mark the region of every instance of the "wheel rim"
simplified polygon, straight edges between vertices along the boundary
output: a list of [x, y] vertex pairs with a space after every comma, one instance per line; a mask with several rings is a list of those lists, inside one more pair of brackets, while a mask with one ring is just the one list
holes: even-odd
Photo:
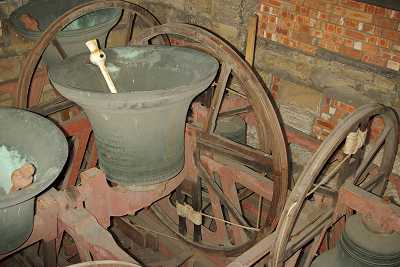
[[[172, 23], [154, 27], [145, 30], [133, 39], [134, 43], [143, 45], [149, 40], [159, 35], [165, 34], [177, 35], [196, 43], [191, 43], [188, 47], [194, 47], [211, 54], [219, 60], [221, 64], [220, 74], [211, 104], [210, 110], [214, 110], [214, 112], [208, 111], [206, 123], [203, 127], [200, 136], [203, 141], [197, 143], [199, 147], [201, 142], [219, 142], [227, 146], [227, 142], [215, 134], [215, 124], [224, 94], [227, 81], [232, 73], [238, 79], [241, 86], [245, 91], [247, 95], [247, 99], [254, 112], [258, 124], [257, 133], [260, 144], [260, 151], [272, 155], [271, 159], [272, 165], [273, 190], [272, 203], [266, 221], [267, 223], [266, 232], [271, 231], [277, 224], [277, 220], [286, 199], [286, 195], [288, 184], [288, 174], [286, 145], [279, 122], [274, 108], [259, 81], [249, 65], [228, 45], [216, 36], [198, 27], [189, 25]], [[176, 220], [172, 220], [163, 212], [166, 207], [158, 204], [153, 205], [153, 210], [164, 223], [172, 230], [187, 241], [194, 245], [202, 248], [220, 251], [239, 251], [246, 247], [256, 238], [254, 234], [249, 241], [239, 245], [229, 246], [219, 246], [207, 243], [203, 240], [192, 241], [193, 236], [179, 233]], [[242, 147], [232, 144], [228, 142], [232, 149], [242, 149]], [[197, 161], [197, 165], [202, 164], [199, 155]], [[205, 176], [207, 171], [203, 171], [202, 175]]]
[[[301, 210], [303, 204], [313, 184], [321, 173], [322, 170], [334, 153], [345, 140], [349, 133], [354, 131], [366, 122], [376, 117], [380, 117], [384, 120], [385, 126], [377, 140], [371, 151], [363, 154], [362, 160], [345, 175], [351, 175], [353, 183], [359, 184], [363, 188], [371, 191], [377, 194], [382, 194], [388, 178], [392, 170], [398, 145], [398, 123], [397, 118], [392, 109], [379, 104], [368, 104], [358, 109], [338, 125], [330, 135], [325, 140], [314, 154], [302, 173], [289, 196], [277, 228], [277, 239], [274, 248], [272, 262], [274, 267], [280, 267], [284, 265], [286, 248], [294, 227], [297, 218]], [[381, 163], [378, 169], [381, 179], [374, 188], [359, 182], [361, 176], [368, 169], [367, 166], [373, 164], [373, 160], [380, 150], [384, 150]]]

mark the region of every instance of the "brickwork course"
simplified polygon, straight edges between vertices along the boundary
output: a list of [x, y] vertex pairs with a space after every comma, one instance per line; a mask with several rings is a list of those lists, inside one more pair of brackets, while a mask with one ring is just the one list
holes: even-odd
[[400, 12], [352, 0], [261, 0], [259, 11], [260, 19], [259, 34], [263, 37], [283, 44], [290, 47], [299, 49], [309, 54], [315, 54], [319, 47], [364, 62], [399, 71], [400, 67]]

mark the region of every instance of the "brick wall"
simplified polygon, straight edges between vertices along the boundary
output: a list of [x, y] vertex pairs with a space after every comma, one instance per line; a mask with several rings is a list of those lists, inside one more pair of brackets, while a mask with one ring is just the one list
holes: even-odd
[[367, 63], [399, 71], [400, 67], [400, 12], [351, 0], [259, 0], [259, 14], [260, 18], [259, 31], [260, 36], [285, 45], [289, 47], [299, 49], [308, 54], [314, 55], [317, 50], [321, 48]]

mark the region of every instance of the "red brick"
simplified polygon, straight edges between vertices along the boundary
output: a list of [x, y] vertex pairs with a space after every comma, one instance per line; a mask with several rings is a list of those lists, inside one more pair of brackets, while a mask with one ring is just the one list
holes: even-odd
[[285, 35], [288, 35], [288, 29], [283, 28], [278, 26], [276, 30], [276, 34], [277, 33]]
[[391, 42], [387, 39], [382, 38], [378, 38], [377, 45], [384, 48], [389, 48], [391, 44]]
[[321, 30], [311, 29], [311, 34], [313, 37], [322, 38], [323, 36], [323, 34]]
[[336, 31], [336, 27], [337, 25], [329, 23], [328, 22], [325, 26], [325, 30], [328, 32], [334, 32]]
[[340, 26], [336, 26], [336, 33], [342, 35], [344, 34], [345, 30], [345, 28]]
[[321, 11], [329, 11], [332, 6], [331, 3], [332, 1], [314, 0], [305, 0], [304, 5], [308, 7], [314, 8]]
[[279, 37], [278, 35], [278, 41], [283, 44], [287, 46], [289, 46], [289, 40], [288, 36], [284, 35], [280, 35]]
[[352, 19], [366, 23], [371, 23], [373, 18], [372, 14], [371, 14], [364, 12], [357, 11], [349, 9], [345, 9], [345, 13], [344, 16], [348, 18]]
[[344, 21], [345, 22], [344, 25], [345, 27], [350, 28], [356, 30], [358, 29], [359, 22], [355, 20], [347, 18], [345, 18]]
[[292, 12], [287, 11], [289, 10], [283, 10], [281, 13], [281, 17], [282, 17], [286, 19], [294, 20], [295, 18], [295, 14]]
[[363, 55], [361, 59], [362, 61], [367, 63], [377, 65], [382, 67], [386, 67], [386, 60], [378, 56], [370, 55]]
[[310, 26], [314, 26], [315, 22], [315, 20], [310, 18], [310, 17], [298, 15], [297, 17], [296, 15], [296, 21], [299, 23]]
[[342, 23], [343, 17], [333, 14], [329, 14], [328, 17], [328, 21], [335, 24], [341, 25]]
[[391, 59], [395, 61], [400, 63], [400, 53], [392, 52], [392, 56]]
[[399, 22], [395, 20], [389, 18], [381, 17], [375, 17], [374, 20], [374, 24], [375, 24], [381, 27], [394, 30], [397, 30], [397, 28], [399, 24]]
[[387, 29], [383, 29], [382, 33], [382, 37], [388, 39], [395, 41], [400, 42], [400, 32], [392, 30]]
[[320, 47], [321, 47], [330, 51], [335, 52], [339, 52], [340, 45], [337, 45], [334, 41], [326, 39], [322, 39], [320, 43]]
[[380, 7], [376, 6], [375, 9], [375, 15], [382, 16], [386, 15], [385, 14], [385, 8]]
[[328, 40], [338, 45], [343, 45], [345, 41], [343, 37], [335, 34], [333, 33], [324, 33], [323, 39]]
[[296, 6], [296, 13], [304, 16], [309, 16], [310, 14], [310, 8], [303, 6]]
[[376, 26], [372, 24], [364, 24], [363, 31], [371, 34], [374, 34], [374, 31]]
[[400, 20], [400, 11], [392, 10], [391, 11], [390, 18]]
[[310, 17], [314, 18], [315, 19], [321, 20], [325, 20], [325, 21], [329, 19], [329, 13], [325, 12], [310, 8]]
[[349, 38], [357, 40], [364, 41], [366, 40], [366, 35], [362, 33], [357, 31], [347, 30], [345, 32], [345, 36], [349, 37]]
[[293, 20], [289, 19], [280, 19], [279, 22], [281, 25], [289, 29], [293, 27], [293, 25], [295, 25]]
[[366, 4], [365, 8], [365, 12], [369, 13], [370, 14], [375, 14], [376, 6], [370, 5], [371, 4]]
[[344, 16], [345, 14], [345, 8], [344, 8], [340, 6], [335, 6], [333, 12], [333, 14], [340, 16]]
[[280, 8], [275, 6], [269, 5], [265, 5], [265, 9], [267, 9], [266, 11], [268, 14], [278, 16], [281, 10]]
[[378, 40], [378, 37], [372, 35], [368, 35], [370, 36], [367, 36], [366, 41], [367, 43], [371, 44], [376, 45]]
[[355, 9], [355, 10], [364, 11], [365, 9], [365, 5], [366, 4], [355, 1], [351, 0], [341, 0], [342, 5], [348, 8]]
[[263, 30], [270, 33], [274, 33], [276, 30], [277, 25], [276, 24], [268, 23], [265, 25], [265, 28]]
[[311, 31], [311, 27], [307, 25], [302, 24], [298, 24], [296, 28], [298, 32], [303, 33], [310, 33]]
[[336, 106], [337, 111], [342, 111], [344, 113], [352, 113], [355, 109], [355, 107], [349, 104], [339, 101], [337, 101]]
[[268, 21], [269, 23], [273, 23], [276, 24], [278, 20], [279, 19], [275, 16], [268, 16]]
[[263, 0], [263, 4], [270, 4], [275, 6], [279, 6], [277, 7], [281, 6], [282, 2], [278, 0]]
[[292, 4], [298, 5], [302, 5], [304, 2], [304, 0], [285, 0], [288, 2]]
[[353, 40], [345, 38], [344, 39], [343, 45], [349, 47], [353, 47], [354, 43]]
[[264, 31], [263, 36], [263, 37], [268, 39], [272, 39], [272, 33]]
[[332, 130], [332, 129], [336, 126], [331, 123], [332, 122], [321, 120], [323, 119], [316, 119], [316, 126], [318, 126], [323, 128]]
[[377, 54], [378, 52], [378, 48], [377, 46], [365, 43], [363, 43], [363, 47], [362, 50], [371, 55], [373, 54]]
[[361, 59], [361, 52], [351, 48], [345, 46], [341, 46], [339, 50], [340, 53], [348, 57], [354, 58], [357, 59]]
[[379, 55], [382, 59], [387, 60], [391, 59], [393, 56], [393, 55], [390, 50], [381, 48], [377, 54], [379, 54]]

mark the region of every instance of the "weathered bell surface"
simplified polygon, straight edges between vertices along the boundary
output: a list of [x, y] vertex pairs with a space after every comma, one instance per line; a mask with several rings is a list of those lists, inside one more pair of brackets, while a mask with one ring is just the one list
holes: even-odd
[[[104, 47], [107, 35], [110, 30], [119, 20], [122, 12], [120, 9], [115, 9], [109, 8], [92, 12], [84, 15], [69, 24], [61, 31], [57, 35], [57, 40], [67, 56], [73, 56], [85, 52], [87, 49], [85, 45], [86, 41], [92, 39], [98, 39], [101, 45]], [[90, 0], [36, 0], [31, 1], [15, 10], [10, 17], [10, 21], [17, 32], [25, 38], [35, 41], [38, 40], [49, 25], [68, 10], [78, 5], [88, 2]], [[61, 61], [60, 54], [54, 46], [51, 45], [45, 50], [43, 58], [45, 63], [50, 65]]]
[[110, 93], [98, 67], [89, 63], [89, 54], [84, 54], [68, 59], [62, 63], [49, 69], [49, 77], [56, 89], [64, 96], [80, 105], [88, 116], [94, 131], [99, 158], [99, 165], [105, 172], [109, 180], [124, 185], [146, 185], [158, 183], [169, 179], [177, 175], [184, 165], [184, 127], [188, 109], [193, 98], [208, 87], [213, 80], [218, 69], [218, 62], [212, 57], [204, 53], [191, 49], [180, 47], [158, 46], [146, 46], [105, 49], [108, 69], [118, 92], [116, 95]]
[[374, 231], [364, 224], [361, 215], [353, 215], [348, 220], [340, 241], [338, 243], [335, 248], [328, 251], [322, 254], [313, 262], [312, 267], [370, 267], [375, 266], [396, 267], [400, 266], [400, 234], [396, 233], [387, 234]]
[[[17, 153], [29, 163], [33, 164], [36, 170], [34, 175], [34, 179], [32, 184], [25, 188], [15, 192], [6, 193], [8, 188], [2, 188], [11, 181], [6, 180], [4, 173], [1, 173], [0, 190], [0, 254], [9, 252], [15, 249], [25, 242], [32, 232], [34, 211], [34, 202], [35, 196], [45, 190], [57, 177], [61, 171], [66, 161], [68, 154], [68, 148], [65, 136], [52, 122], [38, 115], [27, 111], [11, 108], [0, 108], [0, 149], [7, 150]], [[10, 166], [0, 166], [0, 172], [3, 172]], [[0, 153], [0, 162], [4, 163], [4, 155]]]

